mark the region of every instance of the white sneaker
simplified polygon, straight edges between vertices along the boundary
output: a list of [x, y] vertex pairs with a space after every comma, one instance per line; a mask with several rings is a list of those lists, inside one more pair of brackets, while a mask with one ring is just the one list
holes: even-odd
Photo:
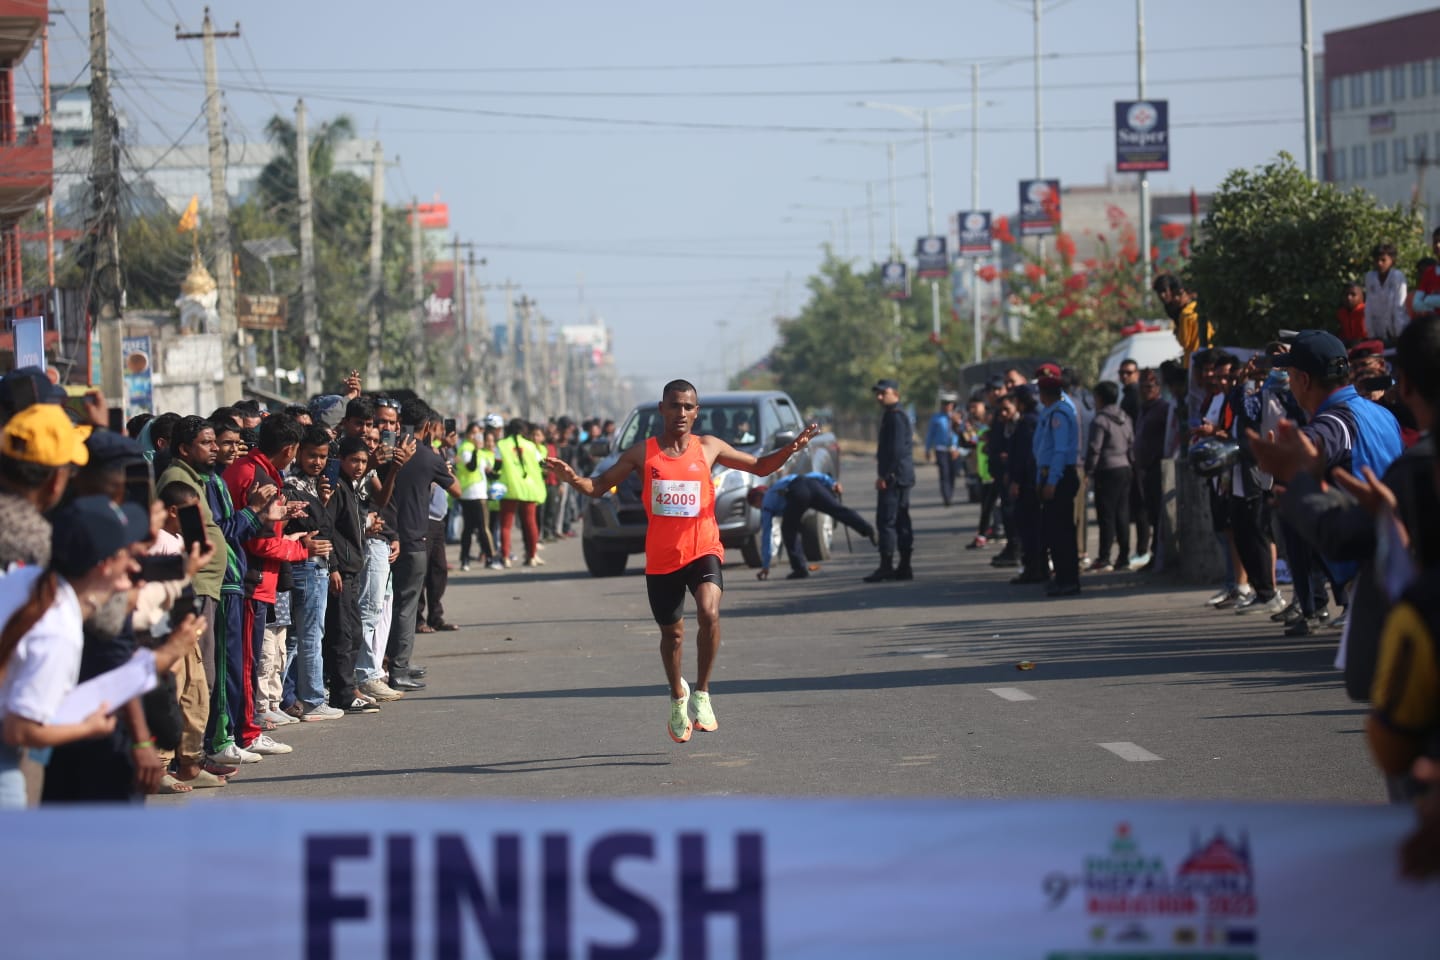
[[1236, 614], [1257, 613], [1276, 614], [1286, 609], [1288, 603], [1278, 591], [1269, 601], [1260, 601], [1252, 594], [1248, 602], [1243, 604], [1237, 603], [1235, 608]]
[[529, 567], [536, 567], [545, 565], [545, 561], [537, 555], [537, 556], [529, 558], [524, 561], [524, 566]]
[[1218, 592], [1206, 601], [1206, 605], [1213, 607], [1218, 607], [1223, 603], [1227, 603], [1227, 601], [1234, 601], [1238, 596], [1238, 592], [1229, 588], [1224, 588]]
[[277, 710], [266, 710], [263, 715], [263, 719], [268, 720], [278, 726], [290, 724], [298, 722], [296, 718]]
[[345, 715], [343, 711], [323, 703], [319, 706], [307, 709], [301, 719], [308, 722], [337, 719]]
[[214, 763], [227, 766], [238, 766], [244, 763], [254, 763], [259, 762], [264, 758], [259, 754], [243, 748], [237, 744], [231, 743], [221, 750], [207, 755], [207, 759]]
[[276, 741], [266, 734], [262, 734], [245, 748], [249, 752], [263, 756], [290, 754], [294, 749], [289, 745]]
[[1237, 588], [1230, 599], [1224, 600], [1215, 605], [1215, 609], [1227, 609], [1245, 606], [1254, 603], [1256, 595], [1254, 589], [1247, 586]]
[[400, 699], [404, 696], [403, 692], [392, 689], [381, 679], [366, 681], [359, 686], [358, 690], [373, 702], [382, 701], [391, 701]]

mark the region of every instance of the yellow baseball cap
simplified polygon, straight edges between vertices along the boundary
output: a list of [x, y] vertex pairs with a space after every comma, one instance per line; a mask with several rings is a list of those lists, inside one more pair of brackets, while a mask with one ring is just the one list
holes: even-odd
[[88, 463], [89, 453], [85, 443], [92, 430], [90, 426], [76, 427], [62, 407], [48, 403], [36, 403], [24, 409], [9, 419], [0, 433], [0, 454], [10, 458], [43, 466], [56, 467], [72, 464], [83, 466]]

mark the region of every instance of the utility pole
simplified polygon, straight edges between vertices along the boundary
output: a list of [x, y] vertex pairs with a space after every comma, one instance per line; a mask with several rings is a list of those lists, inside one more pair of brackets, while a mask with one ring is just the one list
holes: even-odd
[[305, 106], [302, 99], [296, 103], [296, 159], [298, 195], [302, 312], [305, 348], [304, 365], [305, 391], [311, 395], [324, 391], [323, 355], [316, 301], [315, 265], [309, 151]]
[[[469, 251], [467, 276], [470, 285], [467, 289], [467, 304], [473, 301], [476, 307], [474, 323], [467, 323], [463, 347], [468, 378], [466, 382], [468, 403], [462, 411], [465, 416], [479, 418], [485, 404], [484, 399], [486, 391], [480, 384], [488, 384], [489, 331], [483, 287], [476, 282], [476, 258], [473, 248]], [[476, 331], [480, 345], [479, 351], [475, 349]]]
[[92, 308], [100, 324], [104, 365], [101, 387], [108, 396], [122, 397], [122, 313], [124, 297], [119, 256], [118, 225], [118, 146], [109, 90], [108, 63], [108, 33], [105, 0], [90, 0], [90, 30], [92, 129], [92, 185], [93, 229], [90, 241], [94, 276]]
[[[979, 211], [980, 207], [979, 97], [980, 64], [976, 62], [971, 64], [972, 101], [971, 110], [972, 119], [971, 130], [972, 162], [971, 191], [971, 211]], [[971, 285], [973, 352], [972, 363], [982, 362], [983, 345], [982, 312], [979, 271], [981, 257], [974, 257], [971, 261]]]
[[533, 348], [530, 327], [531, 311], [536, 302], [523, 294], [517, 304], [519, 308], [517, 338], [517, 348], [521, 351], [519, 369], [521, 381], [521, 390], [518, 399], [519, 413], [527, 420], [532, 419], [533, 413], [534, 396], [532, 372], [532, 360]]
[[412, 337], [414, 372], [412, 379], [413, 385], [419, 388], [425, 360], [425, 335], [426, 309], [424, 301], [423, 252], [423, 237], [420, 220], [418, 198], [412, 197], [411, 212], [412, 282], [412, 300], [415, 312], [415, 319]]
[[511, 280], [507, 279], [504, 286], [506, 329], [506, 345], [508, 376], [505, 381], [506, 389], [503, 405], [508, 413], [514, 414], [519, 408], [519, 375], [521, 354], [519, 349], [518, 322]]
[[382, 324], [380, 310], [382, 283], [382, 259], [384, 196], [384, 163], [382, 143], [377, 139], [374, 145], [372, 161], [372, 190], [368, 288], [367, 293], [367, 362], [364, 381], [370, 390], [380, 389], [382, 380], [381, 358], [382, 340]]
[[[1041, 180], [1044, 176], [1042, 88], [1042, 12], [1043, 0], [1033, 0], [1034, 72], [1034, 102], [1035, 178]], [[1043, 260], [1045, 253], [1045, 239], [1040, 235], [1037, 239], [1037, 255]]]
[[215, 38], [240, 38], [239, 22], [232, 31], [216, 33], [206, 6], [201, 33], [184, 33], [177, 24], [175, 36], [178, 41], [202, 39], [205, 65], [206, 108], [211, 194], [211, 220], [214, 248], [214, 276], [217, 284], [218, 304], [224, 374], [223, 399], [228, 403], [240, 399], [242, 377], [245, 371], [237, 322], [234, 258], [230, 243], [228, 195], [226, 185], [226, 151], [215, 48]]
[[[1149, 191], [1148, 172], [1141, 171], [1139, 181], [1139, 243], [1143, 268], [1142, 272], [1143, 282], [1142, 291], [1150, 291], [1152, 282], [1153, 264], [1151, 256], [1151, 200]], [[1137, 20], [1137, 93], [1140, 100], [1146, 100], [1146, 64], [1144, 0], [1136, 0]]]
[[1302, 42], [1302, 80], [1304, 87], [1303, 91], [1306, 174], [1313, 180], [1318, 178], [1316, 118], [1314, 60], [1312, 43], [1311, 10], [1310, 0], [1301, 0]]

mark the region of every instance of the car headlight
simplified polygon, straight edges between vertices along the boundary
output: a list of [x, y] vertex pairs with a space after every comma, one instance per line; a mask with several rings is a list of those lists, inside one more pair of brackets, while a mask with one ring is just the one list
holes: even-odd
[[714, 480], [717, 494], [742, 489], [747, 485], [745, 472], [736, 470], [726, 469], [715, 475]]

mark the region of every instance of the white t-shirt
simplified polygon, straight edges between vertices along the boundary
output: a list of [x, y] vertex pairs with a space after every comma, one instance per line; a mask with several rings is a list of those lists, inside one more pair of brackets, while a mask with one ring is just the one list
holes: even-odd
[[[78, 683], [83, 647], [83, 617], [77, 596], [69, 584], [61, 577], [54, 603], [22, 639], [8, 661], [4, 678], [0, 685], [0, 719], [12, 713], [39, 723], [46, 723], [64, 698]], [[36, 581], [43, 572], [39, 567], [24, 567], [0, 577], [0, 629], [28, 599]]]

